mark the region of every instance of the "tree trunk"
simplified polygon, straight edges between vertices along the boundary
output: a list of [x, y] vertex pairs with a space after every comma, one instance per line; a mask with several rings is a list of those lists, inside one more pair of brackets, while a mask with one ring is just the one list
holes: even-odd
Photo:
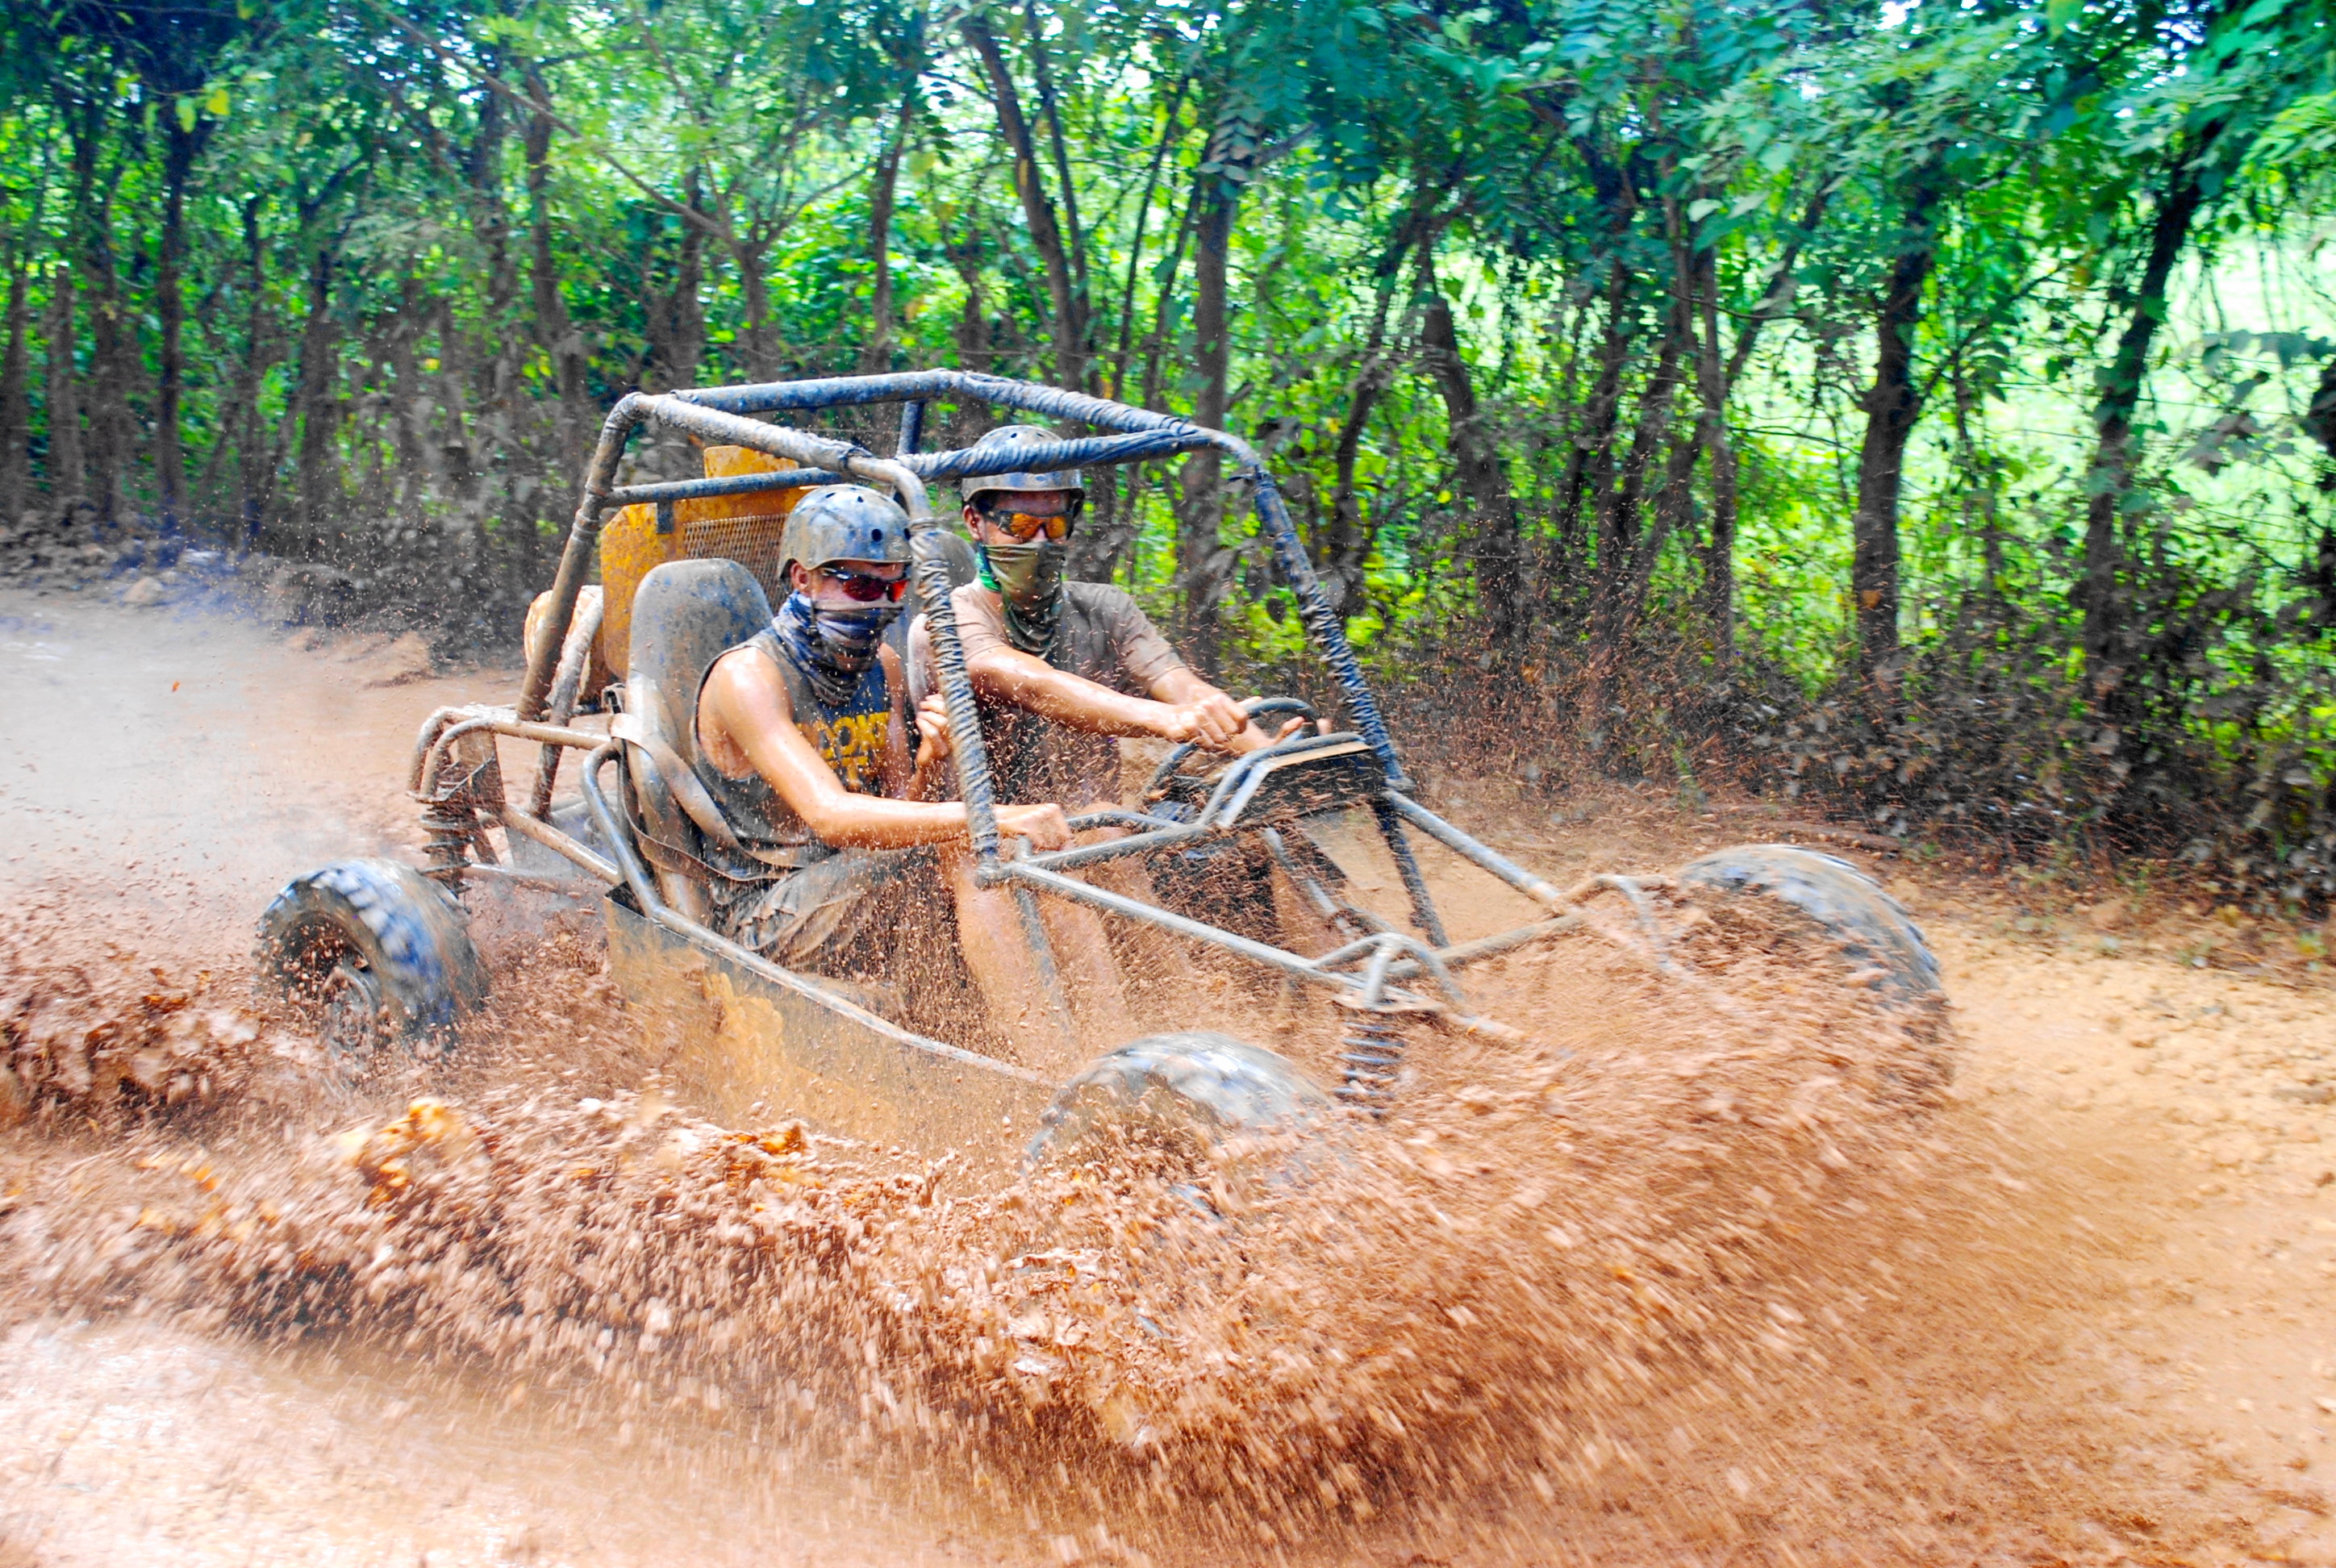
[[[467, 152], [463, 171], [471, 189], [473, 230], [487, 258], [485, 328], [488, 337], [486, 403], [489, 410], [507, 417], [515, 399], [518, 363], [513, 336], [517, 269], [511, 242], [511, 215], [503, 196], [502, 151], [509, 130], [502, 94], [489, 91], [482, 94], [478, 109], [478, 132]], [[491, 69], [497, 61], [489, 54]]]
[[1075, 315], [1080, 327], [1082, 365], [1094, 346], [1088, 341], [1093, 312], [1086, 239], [1080, 217], [1059, 103], [1034, 0], [1025, 0], [1024, 20], [1040, 109], [1046, 124], [1068, 249]]
[[1348, 389], [1345, 412], [1335, 449], [1335, 483], [1321, 582], [1340, 617], [1350, 618], [1364, 608], [1365, 564], [1370, 546], [1370, 530], [1365, 526], [1356, 477], [1361, 440], [1372, 413], [1390, 384], [1392, 367], [1385, 353], [1386, 328], [1406, 251], [1413, 237], [1407, 222], [1380, 263], [1371, 319], [1358, 368]]
[[238, 483], [242, 547], [257, 548], [273, 495], [276, 479], [274, 454], [266, 441], [258, 406], [262, 376], [270, 359], [266, 309], [266, 253], [259, 224], [261, 196], [247, 197], [241, 213], [246, 252], [248, 297], [244, 363], [238, 381], [236, 423], [238, 465]]
[[901, 101], [891, 132], [879, 156], [871, 191], [869, 241], [871, 268], [871, 322], [860, 355], [860, 368], [871, 372], [889, 368], [891, 363], [893, 306], [890, 246], [900, 158], [914, 119], [918, 98], [918, 83], [913, 78]]
[[419, 369], [416, 341], [435, 312], [425, 298], [419, 280], [409, 274], [400, 280], [400, 307], [388, 346], [392, 380], [389, 424], [401, 479], [398, 509], [407, 521], [418, 524], [423, 516], [427, 495], [437, 472], [428, 446], [425, 425], [432, 399]]
[[1181, 214], [1177, 231], [1167, 259], [1159, 274], [1163, 281], [1155, 297], [1153, 326], [1147, 336], [1139, 405], [1158, 412], [1168, 412], [1163, 405], [1163, 363], [1168, 335], [1168, 325], [1186, 249], [1191, 242], [1204, 200], [1205, 184], [1197, 178]]
[[1641, 394], [1632, 440], [1617, 470], [1610, 455], [1602, 465], [1613, 478], [1598, 492], [1596, 585], [1593, 603], [1592, 637], [1597, 659], [1611, 671], [1619, 661], [1621, 638], [1636, 607], [1627, 602], [1640, 554], [1641, 517], [1646, 475], [1669, 426], [1673, 404], [1680, 379], [1679, 365], [1690, 346], [1684, 341], [1678, 310], [1669, 311], [1656, 364]]
[[1033, 245], [1038, 250], [1044, 268], [1052, 314], [1050, 333], [1060, 385], [1080, 387], [1085, 373], [1085, 323], [1081, 316], [1071, 261], [1052, 205], [1042, 184], [1033, 141], [1008, 65], [985, 16], [978, 10], [962, 19], [959, 28], [980, 59], [992, 86], [1000, 130], [1013, 161], [1015, 184]]
[[44, 329], [46, 350], [44, 402], [47, 419], [46, 476], [52, 502], [61, 510], [66, 502], [83, 498], [86, 492], [85, 460], [75, 369], [77, 338], [74, 273], [70, 262], [59, 261], [51, 276], [51, 295]]
[[781, 376], [784, 344], [774, 345], [770, 316], [769, 287], [766, 261], [771, 240], [767, 238], [739, 238], [733, 235], [727, 246], [738, 275], [740, 291], [745, 317], [745, 341], [747, 379], [757, 381], [775, 380]]
[[[1197, 180], [1198, 212], [1194, 228], [1194, 368], [1202, 379], [1192, 419], [1202, 428], [1222, 429], [1229, 405], [1229, 258], [1241, 189], [1231, 161], [1237, 142], [1254, 148], [1241, 122], [1221, 119]], [[1220, 663], [1218, 609], [1229, 584], [1230, 560], [1222, 544], [1222, 453], [1210, 447], [1189, 454], [1182, 470], [1183, 497], [1178, 518], [1178, 579], [1184, 609], [1188, 655], [1204, 674], [1214, 675]]]
[[181, 278], [187, 248], [184, 213], [186, 185], [209, 131], [209, 121], [198, 121], [193, 130], [184, 126], [174, 112], [160, 117], [164, 135], [164, 199], [156, 287], [156, 311], [160, 330], [160, 378], [157, 399], [156, 469], [163, 528], [175, 531], [183, 521], [186, 502], [180, 411], [184, 373], [182, 339], [185, 310]]
[[2136, 457], [2132, 422], [2146, 377], [2150, 347], [2166, 310], [2167, 286], [2192, 225], [2205, 200], [2200, 167], [2220, 124], [2208, 128], [2174, 174], [2159, 203], [2141, 278], [2131, 298], [2131, 312], [2111, 364], [2100, 373], [2094, 414], [2098, 441], [2087, 479], [2088, 500], [2081, 593], [2084, 618], [2082, 635], [2089, 680], [2097, 700], [2116, 690], [2122, 679], [2121, 648], [2127, 630], [2119, 577], [2124, 553], [2118, 528], [2124, 502], [2131, 491]]
[[1708, 526], [1702, 540], [1698, 605], [1710, 639], [1714, 662], [1725, 670], [1735, 659], [1733, 560], [1739, 505], [1739, 468], [1726, 415], [1729, 390], [1721, 362], [1718, 307], [1718, 284], [1714, 248], [1696, 249], [1692, 271], [1699, 327], [1696, 374], [1701, 406], [1699, 443], [1708, 456], [1711, 501]]
[[538, 64], [529, 61], [524, 77], [535, 112], [530, 114], [523, 135], [531, 248], [530, 283], [535, 339], [550, 358], [560, 410], [557, 444], [561, 477], [581, 470], [592, 435], [593, 410], [589, 395], [586, 348], [566, 307], [552, 245], [550, 147], [554, 128], [548, 91]]
[[126, 329], [119, 278], [114, 263], [111, 223], [112, 181], [98, 178], [97, 143], [102, 120], [92, 113], [75, 144], [77, 198], [85, 270], [91, 281], [92, 348], [88, 427], [83, 455], [89, 475], [86, 492], [107, 521], [119, 518], [123, 509], [125, 472], [131, 454], [132, 424], [128, 404], [131, 343]]
[[1928, 160], [1915, 171], [1907, 199], [1901, 239], [1875, 317], [1876, 353], [1874, 380], [1862, 401], [1867, 423], [1859, 454], [1857, 499], [1853, 519], [1852, 589], [1858, 636], [1858, 672], [1865, 681], [1893, 684], [1898, 656], [1901, 605], [1899, 516], [1905, 453], [1922, 407], [1914, 379], [1914, 342], [1926, 280], [1937, 258], [1933, 215], [1942, 192], [1938, 165]]
[[465, 506], [475, 499], [479, 442], [473, 439], [478, 433], [467, 401], [468, 345], [456, 325], [452, 297], [442, 294], [435, 299], [434, 323], [439, 343], [438, 369], [434, 378], [442, 424], [438, 442], [439, 474], [448, 496]]
[[107, 257], [91, 267], [97, 283], [91, 308], [92, 345], [87, 449], [91, 498], [96, 502], [102, 517], [110, 521], [125, 515], [127, 469], [131, 457], [131, 420], [128, 405], [129, 351], [119, 278]]
[[338, 420], [337, 377], [337, 336], [330, 315], [331, 295], [336, 260], [330, 245], [319, 244], [311, 259], [307, 292], [307, 313], [302, 335], [295, 406], [299, 422], [297, 457], [301, 537], [297, 545], [305, 559], [315, 559], [329, 530], [338, 525], [339, 482], [334, 440]]
[[1524, 629], [1522, 540], [1517, 512], [1506, 470], [1494, 441], [1484, 428], [1469, 367], [1462, 355], [1451, 307], [1441, 292], [1434, 269], [1432, 237], [1422, 237], [1418, 253], [1418, 286], [1425, 303], [1421, 322], [1421, 355], [1446, 407], [1450, 448], [1461, 490], [1469, 499], [1478, 531], [1475, 573], [1493, 647], [1512, 652]]
[[1124, 401], [1137, 297], [1137, 283], [1149, 218], [1161, 171], [1168, 153], [1180, 131], [1178, 117], [1192, 78], [1180, 77], [1163, 119], [1162, 133], [1154, 150], [1138, 205], [1121, 301], [1121, 314], [1115, 355], [1108, 395], [1115, 401]]
[[[704, 234], [698, 223], [683, 221], [680, 231], [673, 284], [669, 291], [661, 292], [645, 281], [645, 300], [649, 353], [642, 378], [645, 387], [658, 392], [694, 385], [706, 345], [706, 325], [702, 300]], [[685, 201], [694, 210], [701, 210], [702, 170], [693, 167], [686, 180]]]
[[[1605, 727], [1615, 703], [1630, 631], [1639, 612], [1640, 564], [1650, 550], [1640, 531], [1647, 472], [1670, 426], [1682, 360], [1693, 346], [1686, 341], [1675, 287], [1656, 363], [1640, 394], [1631, 443], [1618, 469], [1610, 454], [1594, 461], [1596, 551], [1591, 603], [1588, 677], [1583, 691], [1582, 727], [1595, 749], [1602, 748]], [[1611, 434], [1602, 444], [1611, 449]]]
[[1997, 462], [1990, 455], [1981, 455], [1972, 431], [1973, 416], [1978, 411], [1978, 394], [1959, 363], [1951, 359], [1949, 365], [1962, 531], [1966, 537], [1977, 536], [1981, 541], [1983, 596], [2000, 608], [2004, 561], [1998, 503], [2000, 486]]
[[23, 509], [28, 494], [30, 414], [27, 381], [27, 281], [24, 264], [11, 265], [5, 317], [5, 349], [0, 355], [0, 528], [14, 526]]
[[1606, 319], [1597, 355], [1597, 371], [1560, 485], [1557, 522], [1551, 548], [1553, 558], [1543, 577], [1557, 585], [1578, 609], [1582, 579], [1595, 579], [1594, 562], [1584, 570], [1582, 511], [1585, 496], [1602, 498], [1614, 482], [1613, 437], [1619, 427], [1623, 375], [1630, 355], [1630, 273], [1615, 257], [1608, 262], [1611, 269], [1606, 293]]
[[964, 285], [964, 303], [952, 334], [960, 368], [988, 373], [995, 368], [989, 332], [987, 293], [983, 284], [981, 239], [983, 221], [979, 210], [969, 203], [967, 214], [968, 232], [960, 241], [944, 241], [944, 250]]
[[[1633, 541], [1621, 607], [1616, 641], [1624, 643], [1644, 609], [1662, 552], [1672, 535], [1687, 533], [1692, 524], [1694, 472], [1705, 445], [1705, 419], [1699, 404], [1697, 420], [1686, 432], [1671, 429], [1662, 480], [1654, 497], [1653, 525]], [[1707, 346], [1698, 327], [1698, 293], [1702, 265], [1693, 247], [1679, 200], [1665, 198], [1666, 226], [1674, 248], [1669, 339], [1681, 346], [1681, 357], [1692, 357], [1699, 388]], [[1669, 424], [1668, 405], [1662, 418]]]

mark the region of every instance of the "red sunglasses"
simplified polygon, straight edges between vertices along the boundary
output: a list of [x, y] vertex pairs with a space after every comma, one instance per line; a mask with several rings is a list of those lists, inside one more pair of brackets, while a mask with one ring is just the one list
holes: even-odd
[[847, 571], [830, 567], [821, 569], [842, 591], [846, 597], [858, 602], [900, 601], [908, 587], [906, 577], [889, 579], [869, 574]]

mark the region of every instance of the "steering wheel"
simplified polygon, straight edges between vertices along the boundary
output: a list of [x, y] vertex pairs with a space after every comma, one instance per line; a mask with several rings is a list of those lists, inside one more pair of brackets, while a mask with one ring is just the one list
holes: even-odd
[[[1318, 722], [1317, 709], [1301, 698], [1292, 696], [1260, 697], [1250, 698], [1239, 705], [1252, 722], [1266, 716], [1286, 714], [1297, 716], [1310, 724]], [[1199, 749], [1197, 742], [1184, 742], [1173, 748], [1161, 763], [1146, 786], [1144, 796], [1146, 801], [1160, 798], [1182, 765]]]

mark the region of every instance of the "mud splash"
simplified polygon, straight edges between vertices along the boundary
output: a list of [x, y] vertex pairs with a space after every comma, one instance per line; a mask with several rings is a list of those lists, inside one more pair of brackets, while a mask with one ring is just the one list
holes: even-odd
[[[1630, 953], [1571, 946], [1489, 974], [1482, 1005], [1526, 1030], [1525, 1046], [1426, 1037], [1398, 1109], [1280, 1188], [1142, 1168], [985, 1185], [961, 1171], [789, 1129], [713, 1126], [664, 1098], [605, 974], [589, 919], [511, 922], [495, 967], [510, 982], [460, 1054], [346, 1086], [321, 1082], [298, 1037], [249, 1008], [234, 946], [283, 845], [256, 815], [225, 854], [142, 896], [214, 908], [231, 941], [149, 930], [61, 883], [0, 921], [0, 1027], [26, 1119], [0, 1134], [0, 1312], [22, 1320], [12, 1345], [63, 1343], [63, 1312], [132, 1343], [167, 1324], [180, 1353], [345, 1359], [386, 1368], [366, 1408], [421, 1403], [535, 1456], [530, 1487], [584, 1453], [608, 1476], [653, 1472], [700, 1533], [643, 1529], [596, 1554], [597, 1500], [573, 1500], [538, 1534], [482, 1533], [466, 1558], [577, 1561], [702, 1561], [734, 1514], [781, 1538], [875, 1476], [899, 1498], [903, 1534], [858, 1556], [1183, 1562], [2016, 1562], [2177, 1558], [2233, 1541], [2234, 1485], [2086, 1370], [2082, 1326], [2107, 1290], [2082, 1178], [2059, 1152], [2007, 1139], [1971, 1104], [1941, 1096], [1934, 1041], [1890, 1027], [1826, 953], [1673, 910], [1689, 981], [1656, 981]], [[432, 691], [401, 689], [368, 721], [288, 663], [264, 671], [278, 712], [331, 712], [272, 757], [273, 813], [344, 802], [353, 724], [388, 776]], [[395, 1524], [341, 1497], [346, 1528], [384, 1544], [333, 1560], [391, 1561]], [[420, 1489], [471, 1462], [451, 1441], [405, 1453]], [[179, 680], [183, 651], [153, 638], [124, 681]], [[43, 1561], [105, 1560], [86, 1523], [34, 1549]], [[335, 846], [395, 842], [402, 819], [386, 807]], [[1269, 1041], [1319, 1067], [1329, 1042], [1294, 1027]], [[161, 753], [136, 749], [118, 794], [133, 800]], [[98, 1398], [197, 1408], [164, 1389]], [[327, 1400], [304, 1383], [279, 1397], [312, 1415]], [[174, 1540], [232, 1538], [229, 1514]], [[222, 691], [247, 655], [219, 651]]]
[[139, 930], [119, 916], [93, 915], [52, 889], [15, 905], [0, 927], [0, 1127], [37, 1116], [77, 1115], [112, 1124], [155, 1106], [223, 1101], [250, 1082], [260, 1058], [289, 1039], [262, 1039], [264, 1021], [250, 1013], [248, 981], [203, 969], [192, 972], [140, 960]]
[[[1941, 1138], [1936, 1041], [1902, 1027], [1783, 932], [1749, 943], [1743, 929], [1688, 934], [1694, 981], [1655, 983], [1627, 953], [1585, 967], [1579, 949], [1508, 964], [1490, 988], [1528, 1043], [1442, 1042], [1399, 1112], [1307, 1160], [1305, 1180], [1278, 1187], [1216, 1182], [1209, 1205], [1159, 1171], [1046, 1174], [987, 1191], [950, 1169], [785, 1126], [745, 1133], [696, 1120], [651, 1090], [578, 1096], [539, 1067], [558, 1044], [573, 1062], [578, 1018], [504, 1015], [459, 1103], [430, 1097], [331, 1132], [295, 1116], [151, 1123], [86, 1197], [25, 1192], [5, 1223], [11, 1273], [51, 1300], [164, 1310], [264, 1336], [352, 1338], [485, 1369], [601, 1432], [716, 1418], [753, 1445], [814, 1442], [873, 1463], [937, 1465], [971, 1495], [1018, 1496], [1046, 1519], [1090, 1514], [1122, 1547], [1164, 1556], [1381, 1541], [1521, 1510], [1649, 1550], [1739, 1551], [1879, 1513], [1910, 1558], [1971, 1536], [1943, 1524], [2066, 1511], [2007, 1505], [2003, 1476], [1942, 1478], [1874, 1418], [1906, 1395], [1883, 1345], [1900, 1332], [1893, 1308], [1947, 1256], [1945, 1236], [2018, 1233], [2021, 1182], [1967, 1135]], [[577, 983], [530, 991], [591, 998], [589, 948], [557, 934], [533, 954]], [[1829, 1427], [1818, 1465], [1788, 1435], [1812, 1410]]]

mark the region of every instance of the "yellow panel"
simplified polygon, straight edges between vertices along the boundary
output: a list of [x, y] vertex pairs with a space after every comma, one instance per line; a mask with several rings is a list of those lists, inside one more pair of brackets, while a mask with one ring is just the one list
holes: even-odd
[[[807, 491], [806, 487], [676, 502], [673, 531], [662, 536], [657, 532], [654, 505], [625, 507], [603, 524], [599, 560], [607, 604], [599, 645], [603, 658], [613, 670], [628, 668], [631, 599], [641, 579], [657, 565], [680, 559], [730, 559], [748, 567], [775, 605], [784, 591], [777, 578], [777, 554], [785, 518]], [[746, 447], [717, 446], [704, 450], [705, 477], [720, 478], [777, 471], [792, 465]]]

